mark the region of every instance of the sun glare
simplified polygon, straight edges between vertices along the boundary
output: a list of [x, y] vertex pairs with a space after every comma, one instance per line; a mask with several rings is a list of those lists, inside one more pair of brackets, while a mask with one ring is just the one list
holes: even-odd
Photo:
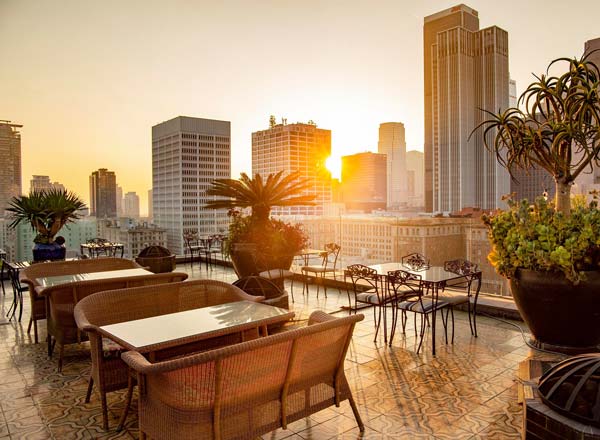
[[339, 157], [329, 156], [326, 160], [325, 164], [327, 168], [331, 173], [333, 178], [341, 179], [341, 158]]

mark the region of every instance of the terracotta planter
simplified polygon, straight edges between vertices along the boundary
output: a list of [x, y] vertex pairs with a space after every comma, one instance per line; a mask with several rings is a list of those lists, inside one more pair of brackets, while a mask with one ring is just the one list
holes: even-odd
[[523, 319], [529, 327], [535, 343], [542, 348], [571, 354], [598, 351], [600, 347], [600, 271], [586, 272], [585, 279], [575, 286], [560, 273], [548, 272], [538, 272], [520, 268], [510, 282], [513, 297]]

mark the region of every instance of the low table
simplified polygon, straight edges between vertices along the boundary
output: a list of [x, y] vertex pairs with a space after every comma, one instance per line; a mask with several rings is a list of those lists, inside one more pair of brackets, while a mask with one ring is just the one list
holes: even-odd
[[267, 325], [285, 322], [293, 318], [294, 313], [287, 310], [259, 303], [247, 301], [240, 301], [213, 306], [119, 323], [100, 327], [99, 331], [106, 337], [118, 343], [129, 350], [133, 350], [142, 353], [152, 354], [157, 351], [229, 334], [238, 333], [244, 334], [248, 330], [262, 330], [263, 336], [267, 335]]
[[130, 269], [125, 269], [96, 272], [81, 273], [38, 278], [36, 280], [39, 285], [36, 289], [39, 294], [43, 294], [43, 289], [48, 287], [75, 282], [97, 280], [120, 278], [126, 277], [143, 276], [151, 275], [154, 273], [142, 268], [134, 268]]

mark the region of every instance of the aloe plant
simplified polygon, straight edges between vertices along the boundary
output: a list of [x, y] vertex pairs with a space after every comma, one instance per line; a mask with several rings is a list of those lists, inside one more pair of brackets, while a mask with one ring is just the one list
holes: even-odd
[[13, 220], [9, 226], [14, 229], [19, 223], [29, 223], [33, 230], [37, 231], [37, 235], [34, 240], [35, 243], [44, 244], [53, 243], [56, 235], [65, 224], [72, 222], [82, 216], [77, 212], [86, 207], [85, 203], [76, 195], [72, 192], [68, 192], [65, 190], [52, 189], [45, 191], [34, 191], [27, 195], [13, 197], [9, 203], [7, 211], [11, 212]]
[[[570, 197], [571, 185], [582, 172], [591, 172], [595, 166], [600, 165], [600, 126], [599, 68], [589, 58], [588, 54], [580, 58], [559, 58], [549, 64], [546, 74], [535, 76], [536, 81], [529, 85], [518, 100], [524, 110], [514, 107], [498, 113], [486, 112], [491, 117], [477, 126], [471, 135], [477, 130], [483, 129], [484, 141], [487, 148], [495, 152], [498, 160], [511, 174], [515, 166], [526, 170], [532, 167], [545, 169], [554, 177], [556, 188], [555, 209], [567, 216], [571, 215]], [[549, 71], [564, 63], [568, 64], [566, 71], [559, 76], [550, 76]]]

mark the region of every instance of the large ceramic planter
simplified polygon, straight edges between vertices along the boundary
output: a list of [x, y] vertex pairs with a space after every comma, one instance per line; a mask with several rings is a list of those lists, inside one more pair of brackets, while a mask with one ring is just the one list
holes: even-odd
[[66, 250], [65, 246], [54, 242], [55, 243], [45, 244], [36, 243], [32, 249], [34, 261], [45, 261], [64, 260], [66, 255]]
[[280, 269], [289, 270], [293, 260], [293, 255], [279, 256], [271, 256], [259, 255], [255, 244], [251, 243], [234, 243], [232, 247], [230, 254], [233, 267], [239, 278], [256, 275], [260, 272], [272, 269]]
[[528, 326], [533, 336], [534, 343], [541, 348], [572, 354], [594, 351], [598, 351], [600, 346], [600, 271], [586, 272], [585, 279], [575, 286], [560, 273], [548, 272], [538, 272], [530, 270], [519, 269], [510, 281], [511, 288], [514, 299], [523, 319]]

